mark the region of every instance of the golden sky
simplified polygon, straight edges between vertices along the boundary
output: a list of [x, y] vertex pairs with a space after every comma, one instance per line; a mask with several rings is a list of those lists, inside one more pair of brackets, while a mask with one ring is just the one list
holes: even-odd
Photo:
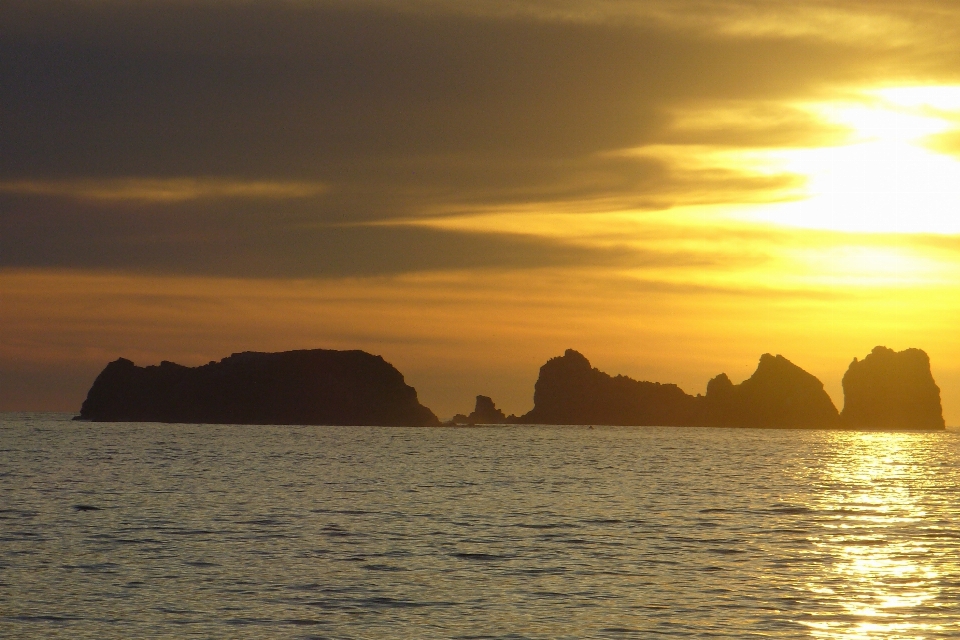
[[952, 2], [835, 1], [381, 2], [147, 0], [142, 2], [13, 0], [0, 13], [0, 409], [77, 409], [98, 370], [120, 355], [148, 365], [165, 359], [195, 365], [242, 350], [358, 348], [382, 355], [400, 369], [438, 416], [470, 411], [475, 394], [490, 395], [508, 414], [529, 411], [538, 367], [567, 348], [579, 349], [600, 369], [703, 392], [708, 379], [724, 371], [736, 382], [750, 376], [761, 353], [779, 353], [820, 378], [840, 409], [840, 380], [849, 362], [877, 346], [922, 348], [929, 353], [949, 424], [960, 424], [960, 69], [960, 6]]

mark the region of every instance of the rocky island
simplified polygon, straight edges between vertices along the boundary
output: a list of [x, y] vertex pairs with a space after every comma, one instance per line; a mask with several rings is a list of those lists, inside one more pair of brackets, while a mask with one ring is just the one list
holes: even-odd
[[405, 383], [403, 375], [381, 357], [357, 350], [349, 351], [315, 349], [276, 353], [244, 352], [198, 367], [188, 367], [165, 361], [158, 366], [139, 367], [129, 360], [121, 358], [108, 364], [95, 380], [76, 419], [94, 421], [138, 421], [194, 423], [424, 426], [440, 424], [432, 411], [419, 403], [416, 390]]
[[551, 359], [541, 368], [534, 395], [534, 409], [516, 419], [520, 423], [655, 426], [733, 426], [763, 428], [830, 428], [838, 425], [838, 412], [818, 379], [780, 355], [764, 354], [751, 378], [735, 386], [724, 373], [709, 381], [706, 396], [690, 396], [676, 385], [634, 380], [623, 375], [611, 376], [592, 367], [582, 354], [568, 348], [563, 356]]
[[861, 429], [945, 429], [941, 406], [940, 391], [933, 378], [928, 355], [922, 350], [913, 348], [897, 352], [882, 346], [877, 346], [862, 360], [853, 359], [842, 380], [845, 402], [839, 421], [843, 427]]
[[541, 367], [534, 394], [534, 409], [515, 420], [521, 424], [566, 424], [644, 426], [665, 425], [687, 426], [697, 424], [698, 401], [673, 384], [639, 381], [620, 375], [614, 377], [593, 367], [583, 354], [568, 348], [562, 356], [553, 358]]

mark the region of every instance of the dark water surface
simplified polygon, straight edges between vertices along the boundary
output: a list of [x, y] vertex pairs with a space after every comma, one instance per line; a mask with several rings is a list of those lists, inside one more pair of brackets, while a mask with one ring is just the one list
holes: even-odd
[[632, 637], [751, 638], [960, 638], [960, 433], [876, 433], [733, 429], [533, 427], [450, 429], [219, 426], [73, 423], [51, 415], [0, 415], [0, 638], [625, 638]]

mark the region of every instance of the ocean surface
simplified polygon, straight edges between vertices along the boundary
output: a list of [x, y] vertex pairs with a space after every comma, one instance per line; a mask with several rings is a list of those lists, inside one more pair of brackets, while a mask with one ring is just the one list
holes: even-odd
[[383, 428], [222, 426], [72, 423], [60, 414], [1, 414], [0, 419], [0, 638], [642, 638], [960, 638], [960, 431], [905, 433], [606, 427]]

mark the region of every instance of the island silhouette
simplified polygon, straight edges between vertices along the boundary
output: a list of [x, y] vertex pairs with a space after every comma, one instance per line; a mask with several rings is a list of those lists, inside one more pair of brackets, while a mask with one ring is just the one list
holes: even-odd
[[[534, 392], [534, 408], [522, 416], [506, 416], [488, 396], [478, 395], [472, 414], [458, 414], [445, 424], [518, 424], [846, 429], [945, 429], [939, 390], [933, 378], [928, 355], [918, 348], [896, 352], [880, 345], [862, 360], [854, 358], [843, 378], [844, 408], [839, 413], [820, 380], [781, 355], [763, 354], [753, 375], [736, 385], [723, 372], [709, 381], [705, 395], [689, 395], [676, 385], [636, 380], [622, 375], [612, 376], [592, 366], [585, 356], [572, 349], [546, 362], [540, 369]], [[441, 424], [432, 411], [418, 402], [416, 390], [405, 383], [403, 375], [381, 357], [364, 352], [315, 349], [276, 353], [244, 352], [196, 368], [164, 361], [158, 366], [139, 367], [124, 357], [108, 364], [95, 381], [76, 419], [95, 421], [146, 421], [197, 423], [428, 426]]]
[[124, 357], [108, 364], [94, 381], [77, 419], [95, 421], [132, 421], [198, 423], [417, 426], [435, 426], [440, 423], [432, 411], [419, 403], [416, 390], [405, 383], [403, 375], [381, 357], [357, 350], [349, 351], [316, 349], [272, 353], [250, 352], [236, 353], [219, 361], [192, 368], [165, 361], [158, 366], [139, 367]]

